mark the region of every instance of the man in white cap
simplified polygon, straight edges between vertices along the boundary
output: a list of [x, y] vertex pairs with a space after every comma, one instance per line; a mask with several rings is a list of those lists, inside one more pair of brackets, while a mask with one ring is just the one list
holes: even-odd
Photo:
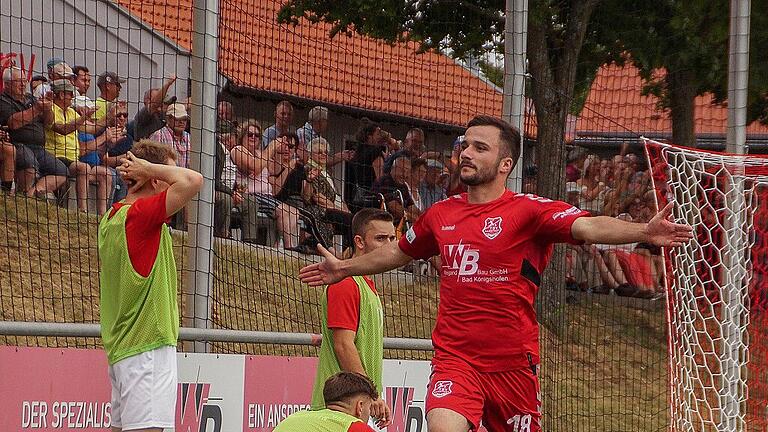
[[[48, 81], [41, 84], [36, 87], [33, 94], [35, 98], [40, 99], [45, 97], [51, 90], [51, 82], [60, 79], [70, 79], [75, 76], [70, 66], [63, 60], [59, 58], [51, 58], [47, 63], [48, 77]], [[75, 89], [74, 98], [80, 95]]]
[[174, 103], [169, 106], [166, 111], [166, 125], [152, 134], [149, 139], [172, 146], [177, 155], [177, 165], [183, 167], [188, 167], [188, 155], [190, 144], [190, 136], [186, 129], [189, 118], [185, 105], [180, 103]]

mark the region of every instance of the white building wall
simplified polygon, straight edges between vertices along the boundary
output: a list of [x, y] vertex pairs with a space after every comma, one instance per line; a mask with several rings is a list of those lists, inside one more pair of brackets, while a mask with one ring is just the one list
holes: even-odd
[[159, 87], [163, 78], [175, 73], [179, 78], [175, 87], [170, 93], [182, 98], [188, 95], [187, 84], [190, 73], [190, 55], [109, 1], [89, 0], [1, 0], [0, 5], [0, 53], [22, 53], [28, 65], [31, 55], [35, 55], [34, 73], [45, 74], [47, 60], [52, 57], [61, 57], [71, 65], [85, 65], [92, 73], [92, 85], [87, 95], [94, 99], [99, 95], [96, 86], [97, 75], [105, 71], [113, 71], [129, 80], [124, 85], [120, 98], [128, 101], [131, 115], [135, 114], [141, 103], [144, 91], [152, 86]]

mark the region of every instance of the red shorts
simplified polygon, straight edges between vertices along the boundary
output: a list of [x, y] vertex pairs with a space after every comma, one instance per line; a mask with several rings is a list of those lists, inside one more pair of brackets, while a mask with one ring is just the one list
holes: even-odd
[[426, 411], [437, 408], [446, 408], [462, 415], [473, 425], [473, 429], [477, 430], [481, 424], [490, 431], [510, 430], [516, 432], [537, 432], [541, 431], [540, 390], [538, 379], [538, 365], [503, 372], [479, 372], [462, 360], [454, 358], [447, 359], [433, 360], [426, 402]]

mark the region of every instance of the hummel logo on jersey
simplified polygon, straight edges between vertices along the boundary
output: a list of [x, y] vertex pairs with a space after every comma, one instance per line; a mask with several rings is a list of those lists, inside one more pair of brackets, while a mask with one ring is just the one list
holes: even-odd
[[574, 206], [573, 206], [565, 210], [555, 213], [552, 217], [553, 220], [557, 220], [559, 218], [564, 218], [568, 216], [576, 214], [581, 212], [582, 211], [578, 208]]
[[460, 244], [448, 244], [443, 246], [443, 253], [445, 265], [443, 267], [457, 272], [453, 275], [463, 276], [474, 275], [478, 269], [478, 263], [480, 256], [478, 249], [473, 249], [467, 244], [458, 243]]
[[455, 225], [443, 225], [441, 228], [442, 231], [451, 231], [455, 230]]
[[486, 218], [484, 228], [483, 226], [482, 232], [488, 239], [492, 240], [496, 238], [502, 231], [502, 217], [492, 217]]

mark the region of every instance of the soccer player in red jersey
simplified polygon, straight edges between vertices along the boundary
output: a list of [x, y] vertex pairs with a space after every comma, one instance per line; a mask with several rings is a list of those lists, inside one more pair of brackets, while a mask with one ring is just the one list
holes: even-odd
[[692, 238], [691, 227], [670, 222], [671, 206], [666, 207], [647, 223], [632, 223], [605, 216], [589, 217], [588, 213], [566, 203], [532, 195], [516, 194], [506, 189], [506, 180], [520, 154], [520, 133], [498, 117], [478, 116], [469, 122], [460, 156], [460, 176], [468, 191], [434, 204], [401, 240], [360, 257], [341, 261], [321, 247], [324, 261], [303, 268], [299, 274], [303, 281], [314, 286], [334, 283], [349, 275], [373, 274], [401, 267], [413, 259], [440, 255], [442, 263], [438, 315], [432, 337], [435, 350], [426, 404], [428, 429], [432, 432], [477, 430], [481, 422], [490, 431], [536, 432], [540, 430], [538, 321], [535, 314], [534, 299], [539, 287], [540, 277], [550, 258], [553, 244], [558, 242], [615, 244], [643, 242], [665, 247], [676, 247]]

